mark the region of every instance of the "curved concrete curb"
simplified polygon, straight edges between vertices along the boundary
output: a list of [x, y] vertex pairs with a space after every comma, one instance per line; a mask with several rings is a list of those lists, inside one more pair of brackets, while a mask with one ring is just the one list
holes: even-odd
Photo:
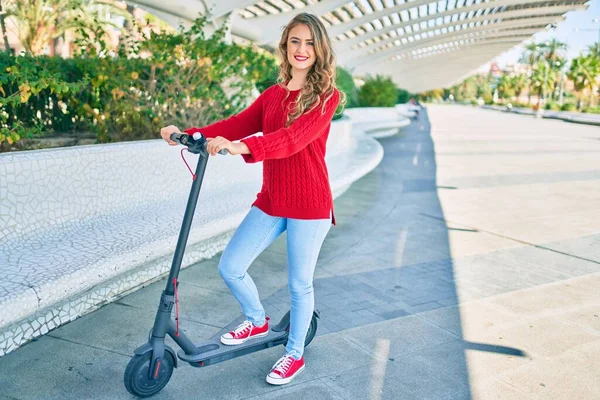
[[369, 122], [357, 123], [356, 125], [357, 129], [359, 129], [363, 131], [371, 137], [378, 139], [393, 136], [399, 133], [399, 129], [406, 126], [410, 125], [410, 121], [407, 117], [397, 121], [386, 121], [370, 123]]
[[[574, 113], [575, 112], [558, 111], [544, 110], [541, 114], [541, 118], [563, 120], [561, 121], [583, 124], [600, 126], [600, 115], [596, 114]], [[481, 108], [504, 112], [507, 112], [519, 114], [536, 116], [537, 113], [534, 110], [526, 108], [513, 107], [509, 112], [506, 107], [485, 105]]]
[[405, 114], [412, 115], [417, 115], [402, 104], [395, 107], [370, 107], [346, 109], [344, 114], [348, 116], [356, 128], [364, 132], [369, 136], [375, 138], [385, 138], [399, 133], [399, 129], [410, 125], [411, 119]]

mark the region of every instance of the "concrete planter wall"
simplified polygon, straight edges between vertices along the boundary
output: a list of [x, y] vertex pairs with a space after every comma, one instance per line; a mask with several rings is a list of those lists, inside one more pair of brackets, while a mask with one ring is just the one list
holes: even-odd
[[[161, 140], [155, 140], [3, 154], [0, 157], [0, 263], [2, 270], [0, 281], [0, 355], [6, 354], [30, 340], [162, 277], [169, 270], [192, 179], [180, 156], [181, 147], [169, 147]], [[210, 158], [183, 262], [184, 268], [223, 250], [231, 235], [246, 214], [261, 185], [262, 164], [247, 165], [240, 157], [223, 156]], [[352, 183], [376, 167], [383, 157], [383, 149], [376, 141], [354, 128], [351, 119], [343, 118], [332, 123], [326, 158], [334, 197], [341, 195]], [[184, 151], [190, 167], [194, 168], [197, 157]]]
[[380, 120], [386, 121], [395, 120], [399, 118], [399, 114], [395, 107], [359, 107], [347, 109], [343, 112], [351, 119], [353, 123], [372, 122]]
[[407, 116], [408, 108], [405, 108], [403, 104], [395, 107], [365, 107], [346, 109], [344, 113], [351, 119], [354, 129], [361, 130], [373, 138], [382, 138], [394, 135], [398, 133], [400, 128], [410, 125], [410, 116]]

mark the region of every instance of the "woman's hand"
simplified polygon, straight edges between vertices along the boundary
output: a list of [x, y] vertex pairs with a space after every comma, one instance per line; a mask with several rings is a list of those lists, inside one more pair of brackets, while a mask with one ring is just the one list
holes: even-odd
[[238, 143], [234, 143], [222, 137], [218, 136], [214, 138], [206, 138], [207, 142], [206, 148], [208, 153], [213, 156], [217, 154], [221, 149], [227, 149], [231, 155], [246, 154], [250, 154], [249, 150], [245, 143], [240, 142]]
[[178, 133], [181, 131], [177, 127], [173, 125], [169, 125], [169, 126], [163, 128], [162, 127], [160, 132], [161, 136], [168, 144], [172, 146], [177, 145], [177, 143], [176, 142], [171, 140], [170, 137], [173, 133]]

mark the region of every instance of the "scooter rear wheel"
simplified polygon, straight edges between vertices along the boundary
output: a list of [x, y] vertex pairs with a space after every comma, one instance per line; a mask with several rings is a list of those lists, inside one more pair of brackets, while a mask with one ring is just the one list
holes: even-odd
[[126, 388], [131, 394], [142, 397], [148, 397], [154, 395], [164, 388], [170, 379], [174, 369], [175, 361], [170, 352], [165, 352], [164, 356], [159, 367], [158, 376], [153, 380], [148, 377], [151, 360], [151, 353], [147, 353], [143, 355], [135, 355], [128, 364], [124, 374], [124, 383]]
[[314, 314], [312, 317], [311, 323], [307, 332], [306, 338], [305, 341], [305, 347], [309, 345], [314, 338], [316, 334], [318, 325], [317, 322], [317, 318]]
[[[305, 340], [305, 342], [304, 346], [307, 347], [315, 337], [317, 330], [317, 317], [313, 315]], [[288, 345], [287, 344], [287, 339], [283, 345], [284, 346]], [[287, 328], [287, 329], [289, 333], [289, 324]]]

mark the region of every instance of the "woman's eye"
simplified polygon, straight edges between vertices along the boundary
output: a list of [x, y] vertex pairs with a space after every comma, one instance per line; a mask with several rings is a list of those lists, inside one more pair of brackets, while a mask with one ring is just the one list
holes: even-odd
[[311, 42], [307, 43], [309, 46], [313, 46], [314, 44]]

